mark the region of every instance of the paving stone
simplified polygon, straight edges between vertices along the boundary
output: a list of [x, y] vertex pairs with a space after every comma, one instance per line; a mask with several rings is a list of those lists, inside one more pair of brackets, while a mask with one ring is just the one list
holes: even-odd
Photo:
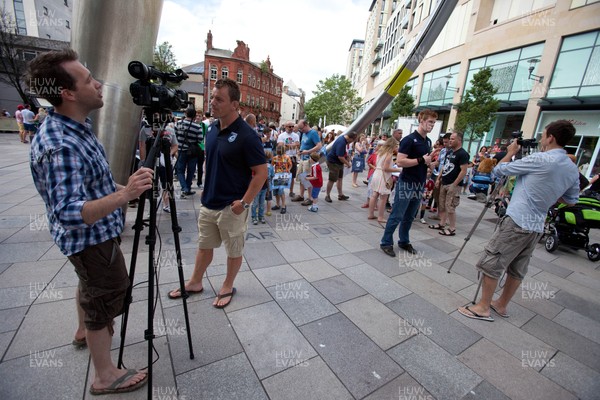
[[393, 277], [399, 275], [401, 272], [398, 259], [390, 257], [384, 253], [379, 249], [373, 249], [369, 250], [353, 253], [358, 257], [362, 259], [365, 263], [371, 266], [379, 271], [383, 274], [389, 277]]
[[[566, 291], [561, 290], [549, 301], [558, 309], [559, 307], [561, 312], [563, 307], [575, 311], [584, 316], [594, 320], [600, 323], [600, 307], [596, 304], [584, 298]], [[545, 318], [552, 319], [554, 318], [559, 314], [549, 315], [551, 316], [542, 314]]]
[[290, 240], [288, 241], [277, 242], [274, 244], [281, 254], [285, 259], [287, 263], [292, 263], [305, 261], [309, 260], [313, 260], [319, 258], [319, 255], [310, 248], [304, 241], [300, 240]]
[[589, 318], [582, 315], [569, 309], [563, 309], [552, 321], [577, 333], [595, 342], [600, 344], [600, 322]]
[[[21, 399], [25, 398], [42, 399], [82, 399], [86, 390], [86, 375], [89, 355], [87, 351], [76, 351], [69, 345], [64, 347], [28, 352], [22, 357], [6, 361], [0, 364], [0, 376], [2, 376], [2, 384], [0, 384], [0, 399]], [[52, 384], [58, 382], [61, 384]]]
[[347, 318], [343, 314], [339, 313], [305, 325], [299, 329], [317, 351], [322, 358], [354, 397], [361, 398], [376, 390], [400, 375], [404, 371], [393, 360], [374, 343]]
[[339, 236], [334, 238], [338, 243], [346, 249], [351, 252], [357, 252], [372, 249], [374, 247], [365, 242], [361, 239], [355, 236]]
[[465, 298], [457, 294], [449, 289], [420, 273], [416, 271], [413, 271], [394, 278], [394, 280], [442, 310], [448, 314], [469, 301]]
[[579, 284], [596, 291], [600, 291], [600, 277], [592, 277], [586, 274], [578, 272], [574, 272], [569, 275], [566, 279], [575, 283]]
[[559, 352], [553, 359], [553, 364], [548, 366], [542, 370], [542, 374], [573, 393], [579, 398], [583, 400], [590, 400], [597, 399], [600, 392], [600, 374], [575, 360], [561, 352]]
[[276, 400], [283, 399], [287, 400], [326, 399], [336, 400], [353, 399], [352, 395], [347, 390], [320, 357], [315, 357], [291, 368], [264, 380], [262, 382], [271, 400]]
[[491, 400], [510, 400], [507, 396], [489, 382], [485, 380], [475, 388], [466, 395], [462, 400], [476, 400], [480, 399]]
[[322, 238], [318, 238], [306, 239], [303, 241], [311, 247], [320, 257], [329, 257], [348, 253], [347, 250], [336, 242], [333, 238], [325, 237], [327, 238]]
[[415, 330], [419, 333], [428, 337], [445, 350], [454, 355], [459, 354], [481, 338], [481, 336], [457, 321], [435, 306], [415, 294], [412, 294], [391, 302], [386, 305], [403, 319], [407, 325], [403, 326], [404, 330]]
[[439, 250], [429, 245], [424, 242], [419, 242], [417, 243], [413, 243], [415, 250], [424, 257], [429, 259], [436, 263], [438, 263], [450, 260], [455, 257], [447, 253]]
[[66, 259], [42, 262], [29, 262], [15, 263], [0, 275], [0, 288], [6, 288], [26, 285], [30, 288], [31, 294], [34, 298], [42, 292], [46, 286], [52, 287], [51, 281], [65, 263]]
[[370, 295], [366, 295], [337, 305], [338, 308], [362, 331], [382, 349], [386, 350], [402, 342], [415, 334], [408, 324], [404, 323], [394, 312]]
[[35, 246], [28, 246], [27, 251], [23, 251], [24, 245], [20, 243], [4, 243], [0, 244], [0, 260], [9, 260], [16, 263], [23, 262], [38, 261], [50, 247], [55, 244], [51, 241], [45, 241], [43, 242], [36, 242]]
[[244, 257], [251, 269], [255, 269], [287, 264], [287, 262], [280, 252], [277, 249], [273, 243], [266, 242], [264, 243], [250, 243], [244, 247]]
[[560, 386], [538, 373], [535, 369], [522, 366], [522, 362], [486, 339], [483, 339], [457, 357], [457, 358], [513, 400], [549, 400], [553, 399], [562, 400], [575, 399], [575, 397]]
[[[477, 270], [475, 266], [463, 260], [459, 259], [453, 264], [450, 274], [456, 274], [461, 276], [465, 278], [473, 283], [478, 283]], [[453, 260], [449, 260], [438, 264], [442, 267], [447, 271], [451, 264]]]
[[445, 253], [449, 253], [458, 250], [460, 247], [452, 244], [445, 240], [446, 238], [432, 238], [434, 239], [430, 239], [421, 241], [421, 243], [423, 243], [433, 248]]
[[[473, 282], [457, 274], [448, 273], [446, 268], [441, 267], [440, 265], [433, 262], [423, 264], [415, 263], [414, 259], [410, 260], [408, 265], [414, 265], [412, 269], [432, 279], [442, 285], [455, 292], [457, 292], [473, 284]], [[401, 262], [403, 261], [401, 257]]]
[[573, 294], [584, 298], [589, 301], [596, 303], [597, 306], [600, 306], [600, 294], [595, 290], [586, 287], [577, 283], [556, 276], [547, 272], [543, 271], [535, 276], [536, 279], [540, 281], [547, 282], [559, 289], [564, 290]]
[[573, 358], [597, 371], [600, 371], [600, 344], [593, 342], [562, 326], [543, 317], [538, 315], [522, 327], [523, 331], [526, 331], [542, 340]]
[[0, 333], [12, 331], [16, 331], [19, 327], [28, 310], [28, 307], [18, 307], [16, 308], [12, 308], [0, 310], [0, 321], [2, 321], [2, 324], [0, 324]]
[[267, 287], [275, 285], [281, 283], [297, 280], [303, 277], [295, 271], [290, 265], [283, 265], [265, 268], [258, 269], [253, 271], [256, 276], [263, 286]]
[[417, 335], [386, 352], [436, 398], [445, 399], [461, 399], [482, 381], [482, 378], [457, 360], [434, 342], [423, 335]]
[[230, 313], [229, 317], [232, 325], [237, 334], [252, 365], [260, 379], [265, 378], [283, 370], [296, 365], [316, 356], [316, 352], [274, 301]]
[[16, 333], [16, 331], [6, 331], [1, 333], [0, 334], [0, 355], [4, 355], [9, 346], [9, 345], [13, 338]]
[[[236, 293], [233, 297], [230, 304], [224, 309], [227, 313], [255, 305], [271, 301], [273, 299], [252, 272], [240, 272], [237, 276], [234, 285], [236, 289]], [[218, 276], [209, 278], [212, 286], [217, 294], [225, 279], [225, 275]]]
[[385, 303], [410, 294], [409, 290], [402, 286], [392, 279], [384, 275], [372, 267], [365, 264], [347, 268], [341, 271], [348, 277], [376, 298], [383, 303]]
[[[543, 354], [548, 360], [556, 352], [556, 348], [548, 344], [541, 340], [538, 335], [528, 333], [521, 329], [514, 326], [500, 317], [494, 316], [495, 321], [491, 323], [486, 321], [481, 321], [465, 317], [457, 311], [451, 314], [456, 320], [470, 328], [485, 338], [493, 342], [498, 346], [520, 360], [527, 357], [530, 354]], [[544, 366], [538, 364], [531, 366], [538, 371]]]
[[432, 400], [433, 396], [407, 373], [403, 373], [402, 375], [385, 385], [362, 400], [379, 400], [383, 399], [390, 400]]
[[336, 237], [340, 236], [347, 235], [347, 233], [336, 225], [319, 223], [310, 225], [310, 232], [318, 238], [330, 238], [334, 239]]
[[305, 280], [301, 279], [296, 281], [277, 284], [266, 289], [289, 317], [295, 325], [299, 326], [338, 312], [337, 308], [330, 303], [309, 283]]
[[[194, 302], [188, 304], [188, 311], [192, 341], [195, 358], [190, 361], [189, 354], [189, 348], [186, 334], [182, 334], [182, 329], [174, 329], [167, 331], [171, 356], [171, 360], [178, 360], [173, 363], [176, 375], [180, 374], [231, 356], [241, 352], [242, 348], [228, 319], [223, 311], [215, 309], [212, 305], [213, 299]], [[164, 318], [168, 321], [176, 321], [178, 327], [185, 326], [185, 319], [183, 307], [172, 307], [164, 310]]]
[[312, 285], [318, 290], [333, 304], [337, 304], [367, 294], [367, 292], [354, 282], [344, 275], [340, 275], [313, 282]]
[[317, 259], [306, 261], [293, 263], [292, 266], [295, 270], [303, 276], [307, 281], [311, 282], [335, 276], [340, 274], [339, 270], [333, 267], [324, 260], [322, 259]]
[[177, 376], [177, 387], [179, 390], [179, 398], [185, 397], [186, 399], [203, 398], [214, 400], [228, 400], [234, 398], [253, 400], [259, 400], [268, 399], [247, 358], [243, 353], [241, 353], [188, 372]]
[[349, 253], [347, 254], [343, 254], [338, 256], [334, 256], [325, 258], [325, 262], [326, 261], [333, 266], [338, 269], [342, 269], [357, 265], [363, 264], [364, 261], [353, 254]]
[[562, 267], [555, 264], [538, 258], [532, 255], [529, 265], [534, 266], [562, 278], [565, 278], [573, 272], [567, 268]]

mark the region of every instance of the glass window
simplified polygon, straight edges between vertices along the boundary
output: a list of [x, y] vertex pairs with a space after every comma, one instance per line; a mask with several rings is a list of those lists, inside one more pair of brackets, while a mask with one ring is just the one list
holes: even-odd
[[228, 67], [224, 66], [221, 70], [221, 78], [224, 79], [228, 78], [228, 72], [229, 74]]
[[215, 65], [211, 65], [210, 68], [210, 79], [212, 80], [216, 80], [217, 78], [217, 67]]
[[600, 85], [600, 46], [596, 46], [593, 50], [583, 82], [583, 86], [596, 85]]
[[597, 32], [589, 32], [584, 34], [567, 37], [563, 39], [563, 43], [561, 47], [561, 52], [586, 47], [590, 47], [594, 45], [597, 36]]
[[240, 84], [244, 83], [243, 82], [243, 71], [242, 69], [238, 69], [237, 76], [237, 82]]
[[493, 66], [497, 64], [500, 64], [519, 59], [519, 49], [515, 49], [510, 51], [494, 54], [487, 57], [486, 66]]

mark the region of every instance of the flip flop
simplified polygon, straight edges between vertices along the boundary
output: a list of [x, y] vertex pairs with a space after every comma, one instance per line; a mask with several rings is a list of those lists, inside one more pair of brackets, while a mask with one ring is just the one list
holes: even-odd
[[445, 229], [445, 226], [442, 226], [442, 225], [438, 223], [439, 224], [433, 224], [428, 226], [429, 228], [430, 229], [441, 230]]
[[496, 306], [494, 306], [490, 304], [490, 306], [491, 310], [492, 310], [501, 317], [504, 318], [509, 318], [509, 315], [507, 314], [503, 314], [498, 311], [495, 307]]
[[[177, 289], [171, 290], [168, 294], [168, 298], [171, 299], [177, 299], [181, 298], [181, 293], [180, 288], [175, 288]], [[190, 290], [186, 290], [186, 293], [191, 296], [192, 295], [198, 294], [202, 293], [204, 289], [203, 288], [198, 291]], [[177, 295], [172, 294], [177, 291]]]
[[378, 218], [374, 216], [375, 217], [368, 217], [369, 220], [374, 220]]
[[72, 344], [75, 347], [81, 349], [86, 347], [87, 345], [86, 337], [81, 338], [83, 339], [73, 339]]
[[483, 316], [476, 313], [469, 308], [469, 306], [465, 306], [464, 308], [472, 314], [468, 314], [464, 312], [460, 309], [458, 309], [458, 312], [464, 316], [469, 318], [474, 319], [485, 321], [492, 322], [494, 321], [493, 317], [489, 316]]
[[447, 228], [445, 228], [439, 232], [438, 233], [443, 236], [454, 236], [456, 231], [454, 228], [454, 230]]
[[230, 298], [229, 302], [223, 305], [217, 305], [219, 304], [214, 305], [215, 308], [219, 308], [220, 309], [224, 308], [230, 304], [236, 292], [236, 288], [234, 287], [231, 292], [224, 294], [218, 294], [217, 297], [217, 302], [225, 298]]
[[146, 373], [143, 379], [136, 383], [132, 385], [125, 387], [120, 388], [119, 386], [127, 381], [140, 372], [134, 369], [128, 369], [126, 373], [121, 377], [115, 380], [111, 385], [106, 388], [101, 389], [97, 389], [92, 386], [91, 385], [89, 390], [91, 395], [100, 395], [120, 393], [124, 393], [134, 391], [140, 388], [146, 384], [148, 379], [148, 373]]

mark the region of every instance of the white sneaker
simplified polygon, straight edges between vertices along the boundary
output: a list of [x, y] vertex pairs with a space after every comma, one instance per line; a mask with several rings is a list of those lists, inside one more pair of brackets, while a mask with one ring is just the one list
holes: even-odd
[[422, 224], [427, 224], [427, 221], [423, 218], [421, 218], [420, 221]]
[[313, 205], [312, 205], [308, 207], [308, 211], [314, 212], [318, 212], [318, 207], [317, 207]]
[[169, 206], [165, 206], [164, 208], [163, 206], [163, 211], [167, 213], [170, 213], [171, 211]]

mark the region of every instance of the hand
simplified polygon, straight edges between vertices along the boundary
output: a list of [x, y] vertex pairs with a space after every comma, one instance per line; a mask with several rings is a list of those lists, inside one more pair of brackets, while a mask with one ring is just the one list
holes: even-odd
[[241, 202], [241, 200], [235, 200], [230, 206], [232, 211], [235, 215], [239, 215], [242, 214], [245, 209], [244, 208]]
[[518, 141], [516, 139], [514, 140], [513, 140], [507, 148], [507, 153], [508, 153], [514, 156], [515, 155], [518, 153], [522, 146], [518, 145]]
[[426, 165], [429, 165], [431, 162], [431, 156], [428, 154], [427, 154], [423, 156], [424, 161]]
[[143, 192], [152, 188], [154, 171], [150, 168], [142, 167], [129, 177], [127, 185], [124, 187], [123, 192], [126, 196], [128, 201], [138, 198]]

